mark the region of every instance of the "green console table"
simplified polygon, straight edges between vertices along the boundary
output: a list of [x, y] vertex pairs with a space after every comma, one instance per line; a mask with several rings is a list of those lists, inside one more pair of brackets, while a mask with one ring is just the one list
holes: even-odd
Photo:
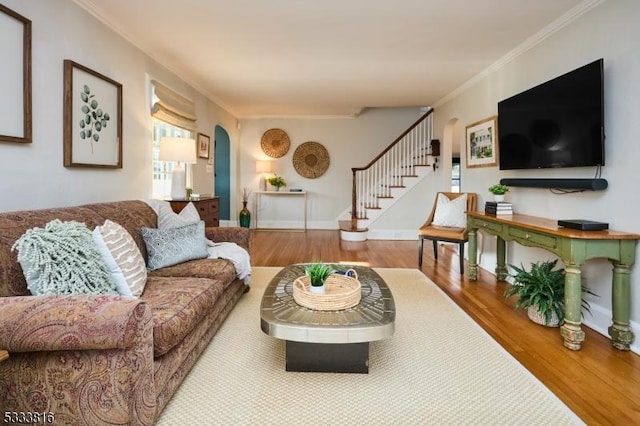
[[468, 212], [467, 217], [467, 226], [469, 233], [468, 265], [469, 269], [468, 278], [477, 281], [478, 270], [477, 259], [477, 231], [481, 230], [497, 237], [497, 265], [495, 271], [498, 280], [504, 281], [508, 275], [505, 260], [505, 241], [513, 241], [525, 246], [536, 247], [548, 250], [556, 255], [565, 263], [565, 321], [560, 330], [565, 346], [572, 350], [579, 350], [584, 339], [584, 333], [581, 328], [581, 267], [586, 261], [596, 258], [607, 258], [613, 265], [612, 295], [613, 315], [613, 323], [608, 330], [613, 346], [621, 350], [628, 350], [635, 336], [630, 328], [630, 272], [635, 260], [635, 246], [640, 234], [635, 234], [608, 230], [598, 231], [584, 231], [557, 226], [557, 221], [549, 219], [518, 214], [501, 216], [492, 215], [479, 212]]

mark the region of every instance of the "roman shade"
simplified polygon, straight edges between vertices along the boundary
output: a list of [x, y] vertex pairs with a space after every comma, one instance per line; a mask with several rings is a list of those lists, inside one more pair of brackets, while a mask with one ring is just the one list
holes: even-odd
[[179, 127], [192, 131], [197, 130], [196, 120], [195, 103], [156, 81], [152, 80], [152, 84], [154, 97], [154, 101], [151, 112], [153, 117], [170, 124]]

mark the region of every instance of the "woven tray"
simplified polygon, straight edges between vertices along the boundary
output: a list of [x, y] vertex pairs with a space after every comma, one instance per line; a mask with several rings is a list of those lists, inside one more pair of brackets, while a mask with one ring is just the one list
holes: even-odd
[[293, 285], [293, 295], [295, 302], [302, 306], [310, 309], [324, 311], [348, 309], [359, 304], [361, 297], [361, 285], [357, 278], [356, 271], [350, 270], [355, 276], [355, 278], [340, 274], [331, 274], [325, 281], [325, 294], [310, 293], [310, 279], [306, 276], [302, 276], [295, 279]]

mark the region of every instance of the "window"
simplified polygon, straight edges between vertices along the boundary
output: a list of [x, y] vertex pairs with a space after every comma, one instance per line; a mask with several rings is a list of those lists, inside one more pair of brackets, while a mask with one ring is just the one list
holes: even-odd
[[[196, 122], [195, 103], [155, 80], [150, 80], [151, 92], [151, 112], [153, 125], [152, 166], [153, 174], [151, 194], [153, 198], [163, 198], [169, 196], [171, 192], [171, 177], [175, 163], [159, 161], [159, 154], [160, 142], [163, 137], [178, 137], [194, 139], [194, 133], [197, 128]], [[191, 165], [187, 164], [185, 170], [187, 187], [192, 187]]]
[[[193, 138], [193, 132], [181, 128], [167, 123], [163, 121], [153, 118], [152, 165], [153, 174], [152, 189], [152, 198], [163, 198], [168, 197], [171, 192], [171, 176], [175, 163], [170, 162], [158, 161], [160, 141], [163, 137], [174, 137]], [[186, 171], [187, 187], [192, 187], [191, 165], [187, 164]]]
[[460, 192], [460, 157], [452, 157], [452, 167], [451, 188], [451, 192]]

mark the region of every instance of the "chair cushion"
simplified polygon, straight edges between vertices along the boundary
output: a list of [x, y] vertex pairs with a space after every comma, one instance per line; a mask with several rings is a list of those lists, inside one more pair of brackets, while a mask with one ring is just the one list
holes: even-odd
[[445, 195], [440, 193], [437, 198], [437, 202], [432, 225], [436, 226], [460, 228], [466, 228], [467, 222], [466, 218], [467, 198], [467, 194], [463, 194], [455, 199], [451, 200]]

